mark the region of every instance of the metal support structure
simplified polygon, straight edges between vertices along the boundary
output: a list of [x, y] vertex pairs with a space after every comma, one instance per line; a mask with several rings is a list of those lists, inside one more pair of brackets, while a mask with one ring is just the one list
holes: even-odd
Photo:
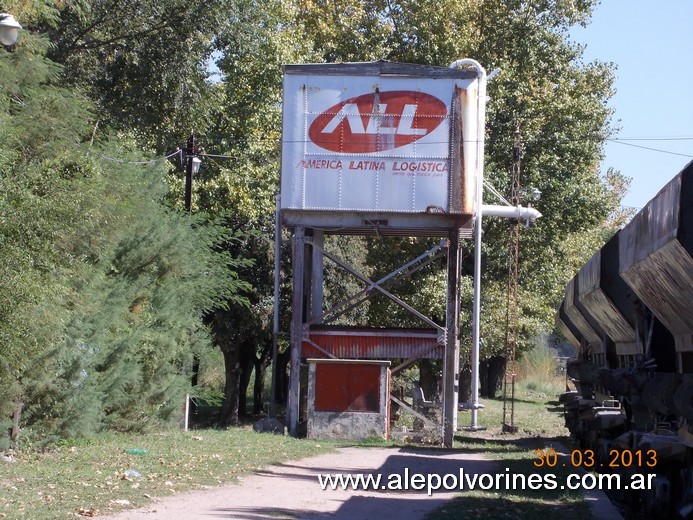
[[[316, 324], [325, 321], [334, 321], [340, 316], [373, 297], [376, 294], [372, 291], [377, 286], [385, 287], [388, 282], [395, 282], [406, 276], [410, 276], [417, 271], [441, 258], [443, 254], [442, 250], [445, 246], [445, 241], [441, 241], [438, 245], [430, 249], [416, 258], [363, 289], [338, 303], [329, 309], [311, 319], [310, 324]], [[336, 261], [337, 265], [344, 266], [340, 261]], [[322, 245], [319, 246], [322, 250]]]
[[268, 412], [271, 419], [276, 417], [277, 370], [278, 346], [280, 322], [280, 288], [281, 248], [282, 243], [281, 236], [281, 221], [280, 217], [281, 197], [278, 193], [275, 198], [275, 227], [274, 288], [273, 330], [272, 363], [270, 399]]
[[324, 241], [324, 234], [322, 230], [313, 229], [313, 233], [312, 242], [313, 246], [312, 250], [311, 267], [312, 276], [311, 277], [311, 287], [310, 308], [308, 314], [308, 318], [311, 323], [320, 323], [320, 317], [322, 314], [323, 292], [323, 256], [322, 252]]
[[444, 364], [444, 371], [443, 390], [444, 394], [443, 409], [443, 445], [448, 448], [453, 447], [454, 434], [457, 429], [458, 399], [459, 391], [459, 341], [460, 281], [461, 253], [459, 235], [459, 229], [450, 229], [449, 236], [447, 270], [446, 330], [447, 336]]
[[[351, 210], [342, 210], [341, 194], [337, 206], [322, 200], [323, 187], [315, 191], [306, 180], [313, 167], [283, 168], [282, 189], [287, 190], [281, 217], [278, 210], [277, 227], [282, 223], [293, 230], [293, 283], [291, 337], [291, 368], [287, 423], [291, 435], [297, 435], [301, 405], [301, 358], [304, 343], [308, 353], [317, 350], [322, 355], [353, 356], [345, 352], [357, 352], [354, 357], [367, 357], [358, 348], [373, 345], [365, 340], [352, 351], [346, 341], [339, 345], [316, 331], [331, 328], [326, 325], [375, 296], [384, 296], [435, 330], [432, 341], [406, 344], [397, 359], [405, 359], [392, 373], [412, 365], [415, 358], [424, 355], [444, 360], [442, 418], [441, 430], [444, 446], [451, 446], [457, 429], [459, 390], [459, 331], [461, 250], [460, 241], [462, 230], [469, 230], [470, 216], [474, 213], [474, 289], [472, 335], [472, 402], [464, 404], [471, 412], [471, 430], [484, 428], [477, 426], [477, 411], [484, 406], [479, 403], [482, 216], [493, 216], [532, 220], [542, 215], [530, 208], [483, 205], [486, 92], [487, 81], [496, 71], [487, 76], [483, 67], [475, 60], [465, 59], [451, 63], [450, 68], [470, 68], [466, 71], [435, 70], [438, 76], [465, 80], [464, 88], [456, 83], [449, 117], [452, 122], [465, 125], [455, 130], [448, 143], [450, 152], [448, 166], [454, 186], [449, 186], [447, 210], [438, 204], [418, 209], [419, 213], [401, 215], [399, 206], [347, 205]], [[324, 229], [324, 233], [370, 235], [401, 235], [410, 231], [412, 236], [448, 236], [447, 252], [444, 245], [432, 249], [380, 280], [374, 281], [324, 249], [323, 232], [313, 226]], [[434, 262], [447, 253], [447, 280], [445, 325], [441, 325], [387, 290], [388, 286]], [[309, 122], [315, 114], [308, 111], [308, 97], [304, 79], [290, 83], [300, 89], [291, 106], [293, 116], [284, 121], [296, 119], [297, 124], [284, 127], [288, 134], [301, 137], [287, 141], [297, 145], [286, 148], [283, 164], [301, 164], [314, 153], [305, 146]], [[323, 310], [323, 266], [325, 256], [365, 284], [363, 289]], [[297, 75], [312, 75], [318, 66], [305, 65], [292, 71]], [[371, 64], [364, 64], [371, 74], [387, 75], [393, 72], [378, 65], [377, 70], [370, 70]], [[470, 199], [471, 183], [475, 183], [475, 198], [473, 208]], [[339, 148], [334, 156], [341, 159], [346, 150]], [[478, 123], [474, 131], [470, 125], [475, 119]], [[342, 194], [341, 184], [333, 187]], [[359, 72], [350, 64], [351, 73]], [[425, 77], [434, 70], [427, 69]], [[463, 123], [460, 114], [465, 114]]]
[[351, 274], [362, 281], [367, 284], [369, 288], [373, 288], [391, 300], [395, 303], [426, 323], [428, 325], [438, 330], [443, 330], [443, 328], [426, 316], [421, 313], [399, 298], [365, 276], [332, 254], [321, 249], [323, 255], [331, 260]]
[[[336, 357], [313, 341], [305, 332], [310, 325], [331, 321], [343, 313], [346, 306], [351, 308], [377, 294], [385, 296], [438, 332], [440, 340], [433, 346], [424, 344], [412, 348], [411, 357], [392, 370], [395, 372], [408, 366], [440, 345], [445, 345], [443, 423], [438, 425], [446, 446], [451, 447], [457, 422], [459, 355], [459, 289], [461, 265], [461, 253], [459, 229], [450, 229], [447, 243], [443, 240], [436, 246], [377, 281], [373, 281], [339, 258], [324, 249], [323, 234], [317, 230], [296, 226], [292, 240], [293, 278], [290, 375], [286, 422], [290, 436], [297, 436], [300, 419], [300, 407], [301, 385], [300, 378], [302, 347], [304, 343], [311, 345], [329, 358]], [[442, 257], [447, 252], [448, 283], [445, 326], [441, 326], [382, 287], [408, 276]], [[364, 283], [366, 288], [336, 304], [330, 309], [322, 311], [323, 262], [325, 257]], [[392, 397], [404, 410], [411, 411], [410, 407]], [[277, 311], [275, 307], [275, 338], [278, 334]], [[273, 352], [273, 366], [276, 366], [276, 352]], [[276, 247], [280, 247], [280, 239], [275, 237]], [[429, 419], [425, 419], [426, 424], [435, 426]], [[278, 293], [275, 287], [275, 298], [278, 302]], [[275, 269], [279, 260], [275, 256]], [[278, 281], [275, 276], [275, 282], [278, 288]]]
[[391, 395], [390, 398], [391, 400], [409, 413], [413, 415], [424, 422], [428, 426], [434, 429], [437, 425], [435, 424], [428, 418], [415, 410], [405, 402], [404, 402], [396, 397]]
[[290, 369], [289, 390], [287, 406], [287, 423], [289, 435], [297, 437], [300, 409], [300, 380], [301, 350], [303, 335], [304, 311], [305, 248], [306, 239], [304, 226], [297, 226], [294, 231], [293, 242], [293, 282], [290, 356]]

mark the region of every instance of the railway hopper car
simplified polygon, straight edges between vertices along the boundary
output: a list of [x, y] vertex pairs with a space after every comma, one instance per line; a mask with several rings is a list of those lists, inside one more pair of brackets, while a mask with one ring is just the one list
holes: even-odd
[[692, 161], [673, 179], [622, 229], [597, 251], [568, 284], [556, 318], [558, 328], [577, 349], [577, 357], [569, 362], [567, 369], [576, 389], [561, 396], [565, 406], [566, 425], [582, 448], [592, 451], [604, 467], [613, 469], [612, 460], [626, 461], [635, 458], [638, 464], [619, 464], [621, 471], [656, 473], [652, 489], [631, 495], [639, 510], [653, 518], [693, 518], [693, 165]]

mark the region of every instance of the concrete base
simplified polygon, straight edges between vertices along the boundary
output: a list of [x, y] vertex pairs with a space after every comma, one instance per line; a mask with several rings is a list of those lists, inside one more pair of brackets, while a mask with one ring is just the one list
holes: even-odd
[[355, 440], [375, 437], [387, 439], [387, 426], [383, 420], [383, 416], [379, 413], [347, 412], [314, 412], [308, 418], [308, 439], [328, 439]]

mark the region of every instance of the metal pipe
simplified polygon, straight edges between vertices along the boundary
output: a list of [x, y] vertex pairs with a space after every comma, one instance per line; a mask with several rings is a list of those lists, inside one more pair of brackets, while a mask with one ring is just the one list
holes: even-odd
[[[485, 128], [484, 124], [477, 124], [476, 197], [475, 206], [476, 213], [475, 226], [475, 247], [473, 301], [473, 313], [472, 334], [473, 338], [472, 355], [472, 404], [470, 429], [478, 429], [477, 420], [479, 385], [479, 352], [480, 340], [479, 336], [480, 312], [481, 266], [482, 223], [483, 205], [483, 177]], [[477, 122], [485, 121], [486, 88], [487, 78], [485, 69], [474, 59], [462, 59], [452, 63], [449, 68], [454, 68], [470, 66], [476, 70], [478, 83], [477, 90]]]
[[541, 217], [542, 215], [539, 211], [532, 207], [514, 206], [492, 205], [483, 204], [482, 207], [484, 215], [501, 217], [522, 220], [527, 220], [532, 221]]
[[458, 426], [459, 367], [459, 326], [461, 253], [459, 235], [459, 230], [452, 228], [449, 232], [448, 242], [446, 313], [447, 335], [444, 362], [443, 409], [443, 446], [452, 449], [454, 441], [454, 434], [457, 430]]

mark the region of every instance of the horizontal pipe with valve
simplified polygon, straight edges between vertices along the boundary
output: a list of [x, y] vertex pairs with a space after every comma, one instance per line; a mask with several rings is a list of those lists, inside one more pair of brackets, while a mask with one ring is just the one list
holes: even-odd
[[481, 209], [483, 216], [494, 216], [521, 220], [525, 220], [531, 222], [541, 217], [542, 215], [539, 211], [531, 207], [496, 205], [491, 205], [483, 204]]

